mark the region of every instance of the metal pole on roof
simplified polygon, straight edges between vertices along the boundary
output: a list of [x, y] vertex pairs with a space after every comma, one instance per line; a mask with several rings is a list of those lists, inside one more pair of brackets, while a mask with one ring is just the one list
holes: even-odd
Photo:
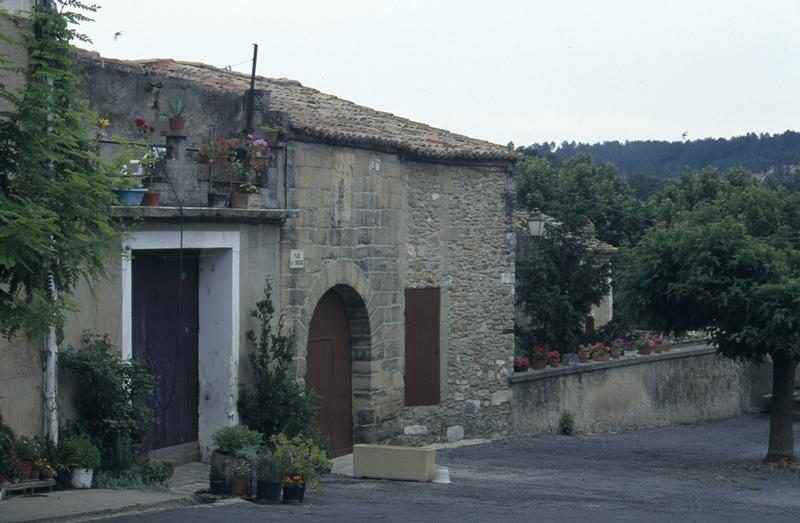
[[251, 134], [253, 130], [254, 94], [255, 81], [257, 61], [258, 44], [254, 43], [253, 46], [254, 46], [252, 62], [252, 69], [250, 81], [250, 88], [248, 96], [247, 112], [246, 117], [245, 134]]

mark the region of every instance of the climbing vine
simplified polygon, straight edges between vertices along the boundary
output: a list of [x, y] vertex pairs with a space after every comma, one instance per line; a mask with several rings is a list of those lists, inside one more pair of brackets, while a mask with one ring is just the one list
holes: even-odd
[[[39, 335], [52, 323], [60, 325], [71, 294], [82, 275], [90, 280], [103, 275], [115, 234], [109, 219], [109, 207], [114, 200], [107, 180], [101, 169], [93, 130], [99, 120], [79, 97], [80, 77], [76, 70], [71, 40], [88, 41], [75, 27], [98, 7], [74, 0], [45, 2], [23, 17], [0, 12], [4, 21], [17, 26], [21, 37], [13, 43], [27, 48], [28, 64], [15, 63], [5, 56], [1, 59], [0, 110], [0, 333], [8, 338], [21, 330], [30, 337]], [[24, 74], [25, 84], [18, 91], [4, 81]], [[50, 277], [60, 293], [51, 294]]]

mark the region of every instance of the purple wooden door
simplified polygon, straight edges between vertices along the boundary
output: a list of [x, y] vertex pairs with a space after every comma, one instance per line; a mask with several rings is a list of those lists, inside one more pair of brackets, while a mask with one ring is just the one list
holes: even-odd
[[345, 303], [334, 290], [330, 290], [322, 297], [317, 305], [310, 325], [307, 352], [306, 384], [315, 390], [317, 407], [316, 420], [317, 426], [328, 437], [328, 444], [335, 457], [352, 452], [353, 438], [351, 368], [351, 344], [349, 324]]
[[132, 341], [133, 355], [143, 358], [159, 377], [155, 397], [150, 405], [154, 410], [156, 420], [141, 450], [152, 450], [198, 441], [198, 290], [199, 260], [197, 252], [184, 250], [182, 256], [178, 250], [151, 250], [147, 251], [135, 251], [132, 266], [132, 296], [133, 322]]

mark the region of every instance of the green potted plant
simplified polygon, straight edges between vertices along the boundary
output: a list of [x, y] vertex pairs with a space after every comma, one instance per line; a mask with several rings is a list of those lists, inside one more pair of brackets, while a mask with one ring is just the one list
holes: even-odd
[[283, 477], [287, 471], [288, 465], [285, 461], [286, 456], [275, 456], [271, 454], [264, 454], [257, 459], [255, 468], [256, 476], [256, 500], [264, 502], [278, 502], [281, 498]]
[[225, 426], [220, 428], [212, 435], [212, 439], [216, 447], [211, 456], [211, 463], [221, 463], [224, 468], [226, 481], [230, 481], [234, 474], [234, 467], [238, 457], [243, 449], [250, 449], [258, 447], [262, 443], [263, 437], [261, 433], [250, 429], [244, 425], [236, 425], [234, 426]]
[[324, 450], [318, 447], [310, 437], [293, 436], [291, 439], [281, 433], [271, 437], [270, 441], [274, 448], [273, 456], [287, 465], [287, 472], [284, 476], [283, 485], [283, 502], [294, 501], [302, 502], [306, 486], [310, 487], [315, 493], [320, 492], [320, 476], [322, 472], [329, 472], [332, 467], [332, 463], [327, 457]]
[[549, 350], [547, 347], [539, 346], [534, 346], [531, 353], [530, 362], [531, 368], [538, 370], [545, 369], [547, 365], [548, 355]]
[[257, 209], [261, 207], [263, 199], [262, 197], [260, 188], [254, 184], [244, 183], [237, 186], [236, 191], [231, 196], [231, 207], [236, 208]]
[[[20, 482], [32, 479], [32, 472], [35, 460], [40, 457], [35, 441], [31, 438], [22, 435], [16, 442], [16, 464]], [[38, 479], [38, 473], [34, 479]]]
[[213, 462], [210, 467], [209, 478], [209, 493], [216, 495], [221, 496], [226, 494], [226, 475], [225, 464], [221, 462]]
[[610, 348], [603, 343], [598, 342], [592, 346], [592, 360], [597, 361], [608, 361], [610, 357]]
[[589, 358], [592, 352], [591, 345], [586, 345], [582, 344], [578, 346], [579, 351], [578, 354], [579, 360], [578, 358], [579, 363], [589, 363]]
[[185, 125], [185, 119], [183, 115], [186, 108], [186, 103], [182, 100], [167, 100], [169, 111], [167, 114], [168, 124], [171, 131], [180, 131], [184, 129]]
[[266, 141], [270, 144], [274, 144], [280, 140], [285, 134], [286, 130], [283, 126], [279, 125], [275, 125], [271, 126], [265, 126], [260, 129], [264, 134]]
[[71, 485], [75, 488], [86, 489], [91, 487], [94, 469], [100, 466], [100, 450], [89, 439], [83, 436], [74, 436], [64, 440], [61, 448], [62, 456], [64, 463], [68, 465], [72, 471]]
[[652, 346], [650, 340], [644, 337], [639, 337], [636, 341], [634, 345], [635, 348], [640, 355], [650, 355], [652, 351]]

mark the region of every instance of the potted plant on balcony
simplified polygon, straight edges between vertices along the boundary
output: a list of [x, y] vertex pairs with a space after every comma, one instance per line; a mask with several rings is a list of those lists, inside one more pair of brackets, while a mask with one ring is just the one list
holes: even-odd
[[260, 129], [264, 134], [265, 138], [268, 143], [273, 144], [279, 141], [285, 134], [286, 130], [283, 126], [279, 125], [272, 126], [265, 126]]
[[557, 351], [549, 351], [547, 354], [548, 363], [550, 367], [556, 368], [560, 366], [560, 353]]
[[578, 351], [579, 359], [579, 363], [588, 363], [592, 350], [591, 346], [582, 344], [578, 346], [579, 352]]
[[513, 366], [514, 372], [525, 372], [529, 369], [530, 363], [529, 358], [522, 356], [518, 357], [515, 357], [513, 361]]
[[260, 188], [250, 183], [244, 183], [237, 186], [236, 191], [231, 196], [231, 207], [235, 208], [254, 209], [260, 208], [263, 200]]
[[59, 450], [63, 453], [63, 460], [72, 469], [72, 474], [71, 483], [74, 488], [86, 489], [91, 487], [94, 469], [100, 465], [100, 454], [99, 450], [88, 438], [81, 436], [74, 436], [65, 440]]
[[186, 103], [182, 100], [167, 100], [169, 111], [167, 114], [168, 124], [171, 131], [180, 131], [184, 129], [185, 125], [185, 119], [183, 115], [186, 108]]

